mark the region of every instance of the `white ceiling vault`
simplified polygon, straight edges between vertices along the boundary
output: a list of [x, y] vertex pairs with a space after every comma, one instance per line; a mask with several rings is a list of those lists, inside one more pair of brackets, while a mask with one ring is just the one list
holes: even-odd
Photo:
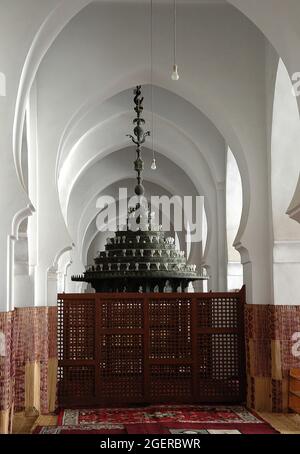
[[[243, 212], [235, 243], [249, 269], [254, 291], [248, 297], [258, 303], [269, 300], [271, 273], [269, 259], [271, 255], [270, 234], [272, 223], [270, 212], [270, 154], [274, 89], [279, 56], [285, 64], [290, 75], [300, 67], [298, 22], [300, 3], [295, 0], [227, 0], [178, 0], [177, 53], [180, 78], [176, 83], [171, 80], [173, 57], [173, 33], [172, 2], [168, 0], [153, 0], [153, 83], [154, 87], [153, 128], [150, 98], [150, 1], [63, 0], [11, 0], [8, 13], [0, 17], [0, 28], [5, 37], [5, 46], [15, 51], [16, 59], [9, 59], [0, 45], [4, 73], [8, 82], [7, 111], [1, 123], [11, 132], [1, 135], [1, 149], [10, 151], [7, 170], [0, 169], [0, 182], [7, 175], [13, 176], [3, 204], [7, 219], [3, 225], [3, 237], [10, 231], [11, 219], [20, 219], [35, 208], [36, 214], [28, 227], [39, 232], [34, 257], [41, 277], [53, 265], [55, 257], [74, 243], [81, 260], [73, 264], [73, 271], [80, 267], [87, 245], [93, 241], [94, 199], [112, 186], [116, 189], [120, 182], [132, 178], [132, 151], [125, 135], [131, 132], [133, 115], [132, 88], [141, 83], [145, 97], [145, 116], [148, 128], [153, 130], [159, 168], [157, 172], [151, 172], [147, 163], [146, 182], [172, 194], [191, 188], [195, 194], [204, 195], [208, 227], [206, 261], [214, 270], [213, 288], [221, 288], [226, 260], [224, 242], [226, 159], [227, 145], [232, 150], [240, 171], [243, 189]], [[37, 291], [41, 304], [45, 298], [45, 283]], [[145, 150], [146, 160], [151, 158], [151, 140]], [[26, 113], [27, 135], [23, 134]], [[297, 207], [297, 193], [292, 204]], [[3, 283], [9, 276], [3, 275]]]
[[[56, 163], [56, 173], [63, 212], [66, 217], [68, 203], [74, 186], [82, 173], [88, 171], [89, 166], [107, 154], [126, 145], [126, 133], [130, 132], [132, 115], [132, 88], [134, 82], [126, 89], [108, 97], [111, 90], [105, 90], [102, 81], [105, 75], [110, 82], [114, 76], [117, 80], [121, 78], [121, 83], [128, 86], [128, 82], [119, 75], [120, 65], [135, 73], [137, 66], [144, 67], [142, 80], [136, 75], [135, 84], [149, 80], [149, 68], [147, 27], [149, 18], [144, 9], [139, 6], [137, 14], [143, 20], [133, 20], [141, 25], [129, 39], [135, 52], [130, 52], [131, 46], [126, 43], [127, 54], [122, 56], [118, 49], [122, 32], [117, 12], [97, 1], [98, 5], [90, 5], [77, 16], [60, 35], [44, 60], [38, 73], [39, 115], [42, 124], [45, 111], [46, 137], [51, 134], [51, 141], [58, 143], [58, 157]], [[169, 157], [185, 167], [186, 174], [193, 175], [197, 168], [205, 174], [203, 178], [211, 179], [211, 184], [225, 181], [225, 140], [216, 128], [198, 108], [181, 96], [177, 94], [169, 80], [169, 66], [168, 64], [161, 86], [156, 86], [154, 92], [154, 139], [156, 147], [164, 148]], [[145, 115], [151, 129], [150, 100], [150, 91], [147, 85], [144, 89], [145, 97]], [[110, 58], [98, 44], [106, 41], [108, 50], [113, 48], [112, 37], [117, 43], [115, 48], [120, 58]], [[52, 111], [49, 104], [61, 104], [63, 99], [63, 108], [56, 111], [55, 118], [46, 118]], [[131, 16], [134, 11], [128, 11], [122, 25], [126, 29]], [[110, 18], [110, 32], [103, 30], [102, 21], [107, 24], [107, 14]], [[59, 117], [73, 104], [74, 106], [62, 122]], [[182, 64], [183, 80], [185, 70], [192, 74], [192, 69]], [[154, 73], [156, 65], [155, 61], [164, 57], [161, 44], [162, 55], [154, 56]], [[86, 79], [90, 86], [80, 91], [80, 86]], [[55, 137], [54, 131], [49, 131], [49, 125], [62, 133]], [[133, 58], [131, 65], [129, 61], [123, 65], [121, 59], [129, 60], [130, 53]], [[165, 43], [169, 53], [171, 43], [169, 38]], [[89, 88], [95, 83], [93, 93], [89, 94]], [[138, 38], [140, 50], [134, 43]], [[168, 17], [167, 9], [164, 16], [167, 23]], [[72, 36], [72, 32], [76, 34], [76, 42]], [[114, 71], [114, 64], [118, 65], [118, 70]], [[136, 60], [135, 51], [140, 56]], [[76, 98], [78, 108], [74, 107]], [[66, 47], [70, 43], [70, 52]], [[50, 71], [55, 66], [56, 72]], [[200, 180], [197, 170], [196, 178]], [[61, 67], [67, 63], [66, 69]], [[72, 91], [67, 94], [72, 85]], [[101, 13], [106, 16], [103, 20]], [[79, 33], [84, 29], [85, 34]], [[65, 60], [66, 53], [69, 61]], [[157, 83], [161, 77], [157, 76]], [[164, 88], [167, 82], [168, 89]], [[179, 146], [181, 136], [181, 149]]]
[[[144, 155], [146, 161], [145, 180], [162, 187], [172, 195], [204, 195], [208, 226], [207, 256], [216, 268], [225, 255], [221, 230], [225, 228], [225, 220], [219, 206], [225, 203], [225, 197], [220, 194], [220, 188], [225, 188], [226, 172], [226, 145], [230, 144], [240, 169], [245, 196], [241, 235], [246, 227], [250, 202], [249, 180], [252, 171], [246, 157], [249, 145], [253, 150], [254, 130], [257, 140], [254, 148], [258, 155], [264, 140], [256, 131], [263, 116], [265, 38], [244, 16], [225, 2], [178, 2], [178, 59], [180, 80], [174, 84], [170, 77], [172, 62], [172, 5], [167, 2], [154, 2], [153, 35], [153, 106], [151, 102], [150, 33], [149, 2], [106, 2], [96, 1], [86, 6], [67, 24], [50, 47], [39, 68], [36, 78], [39, 152], [43, 155], [39, 170], [43, 177], [43, 204], [54, 211], [61, 210], [68, 234], [75, 245], [81, 258], [86, 255], [86, 245], [91, 243], [94, 233], [92, 227], [97, 213], [96, 200], [108, 187], [132, 176], [134, 154], [125, 135], [132, 131], [133, 107], [133, 86], [143, 84], [146, 126], [153, 131], [153, 145], [159, 155], [157, 172], [150, 171], [151, 150], [145, 148]], [[247, 91], [247, 113], [245, 113], [245, 91]], [[151, 148], [151, 139], [146, 146]], [[245, 121], [249, 126], [246, 132]]]

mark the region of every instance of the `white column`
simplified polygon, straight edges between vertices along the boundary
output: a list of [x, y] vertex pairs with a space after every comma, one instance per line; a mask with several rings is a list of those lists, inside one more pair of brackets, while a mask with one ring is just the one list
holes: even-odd
[[51, 268], [48, 270], [47, 277], [47, 306], [51, 307], [52, 306], [56, 306], [57, 302], [58, 278], [57, 273], [57, 269], [55, 268]]
[[274, 260], [273, 268], [274, 286], [274, 304], [279, 305], [300, 305], [300, 241], [275, 241], [273, 254]]
[[227, 290], [227, 263], [228, 259], [227, 248], [226, 222], [226, 188], [225, 183], [218, 183], [217, 188], [217, 201], [218, 239], [218, 267], [219, 271], [218, 276], [218, 290], [222, 292]]

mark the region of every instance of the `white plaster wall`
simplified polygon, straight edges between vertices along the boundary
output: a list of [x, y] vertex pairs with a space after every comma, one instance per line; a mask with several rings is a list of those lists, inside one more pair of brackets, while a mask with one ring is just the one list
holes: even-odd
[[[6, 83], [6, 96], [0, 98], [0, 122], [1, 126], [0, 143], [0, 149], [2, 158], [2, 164], [0, 168], [0, 205], [1, 209], [0, 236], [1, 268], [0, 279], [0, 310], [9, 310], [13, 308], [13, 258], [11, 240], [7, 237], [12, 234], [12, 222], [15, 215], [25, 209], [30, 202], [17, 176], [16, 171], [13, 152], [13, 129], [16, 100], [23, 65], [33, 39], [39, 28], [50, 10], [57, 4], [58, 0], [51, 3], [43, 1], [37, 9], [35, 0], [27, 0], [21, 2], [15, 0], [9, 1], [5, 0], [1, 5], [0, 24], [1, 35], [0, 46], [0, 71], [5, 75]], [[20, 148], [21, 146], [22, 131], [20, 131]]]
[[300, 282], [299, 278], [300, 268], [300, 241], [287, 241], [281, 242], [279, 241], [274, 243], [274, 252], [273, 250], [274, 260], [273, 270], [274, 278], [274, 303], [278, 305], [300, 305]]
[[[233, 9], [223, 6], [216, 8], [204, 7], [199, 13], [191, 8], [182, 9], [178, 26], [179, 42], [178, 56], [182, 77], [177, 85], [170, 82], [170, 40], [163, 38], [171, 35], [168, 7], [162, 6], [155, 18], [155, 26], [161, 43], [155, 42], [155, 84], [173, 91], [193, 104], [213, 120], [235, 153], [243, 175], [243, 182], [247, 187], [247, 171], [252, 180], [250, 210], [249, 216], [244, 216], [244, 228], [247, 221], [247, 229], [244, 233], [242, 243], [251, 253], [254, 286], [257, 292], [252, 299], [262, 304], [267, 300], [270, 292], [270, 279], [266, 237], [268, 233], [265, 222], [259, 214], [267, 211], [267, 200], [257, 194], [267, 194], [265, 176], [267, 169], [267, 160], [264, 152], [266, 139], [263, 128], [265, 109], [264, 101], [265, 81], [264, 63], [265, 53], [264, 39], [250, 23]], [[148, 23], [148, 18], [142, 6], [111, 7], [96, 4], [86, 9], [74, 19], [59, 37], [44, 61], [39, 73], [40, 98], [41, 138], [45, 152], [50, 156], [52, 150], [58, 150], [58, 135], [63, 132], [70, 118], [88, 101], [96, 98], [100, 102], [115, 92], [132, 85], [134, 81], [146, 82], [149, 77], [149, 43], [143, 31]], [[109, 55], [104, 47], [99, 49], [99, 42], [110, 42]], [[122, 36], [126, 36], [126, 40], [118, 40], [115, 30]], [[135, 54], [125, 53], [131, 46], [135, 48]], [[135, 59], [135, 55], [145, 56], [144, 61]], [[58, 68], [53, 78], [52, 67]], [[249, 197], [249, 187], [244, 196]], [[122, 68], [122, 77], [120, 81], [120, 68]], [[244, 208], [247, 212], [247, 200]], [[89, 57], [97, 54], [97, 58]], [[137, 40], [140, 34], [143, 38]]]
[[28, 251], [28, 243], [27, 232], [19, 233], [19, 237], [15, 244], [14, 255], [15, 253], [14, 262], [14, 297], [13, 301], [14, 307], [30, 307], [34, 305], [34, 295], [32, 277], [29, 272]]
[[[198, 153], [204, 156], [210, 173], [215, 181], [223, 181], [224, 175], [224, 139], [213, 124], [196, 108], [190, 103], [168, 90], [154, 86], [152, 91], [148, 85], [143, 85], [144, 105], [144, 115], [150, 128], [155, 143], [159, 142], [164, 131], [159, 127], [161, 122], [167, 120], [168, 124], [178, 129], [188, 137], [196, 146], [200, 145]], [[65, 131], [60, 145], [57, 172], [63, 183], [64, 177], [63, 173], [65, 165], [70, 166], [75, 160], [73, 155], [80, 155], [83, 147], [89, 148], [89, 143], [93, 144], [91, 140], [96, 128], [103, 124], [106, 129], [110, 128], [109, 119], [116, 119], [121, 122], [121, 114], [127, 113], [132, 116], [132, 107], [133, 97], [132, 88], [121, 92], [102, 102], [96, 98], [79, 110], [67, 127]], [[124, 127], [118, 127], [114, 128], [110, 138], [111, 144], [115, 142], [114, 137]], [[128, 128], [128, 121], [124, 118], [124, 126]], [[153, 104], [153, 119], [151, 114]], [[153, 103], [150, 101], [153, 95]]]
[[241, 263], [239, 262], [234, 262], [230, 261], [232, 262], [228, 262], [227, 273], [227, 290], [230, 291], [241, 289], [243, 285], [243, 267]]
[[[270, 41], [287, 68], [291, 79], [294, 73], [299, 72], [300, 64], [300, 55], [299, 51], [300, 41], [299, 25], [300, 9], [300, 4], [298, 0], [264, 0], [255, 0], [251, 1], [245, 0], [228, 0], [228, 2], [237, 8], [251, 20], [252, 20]], [[298, 182], [290, 208], [289, 215], [298, 222], [300, 222], [300, 193], [299, 189], [300, 185], [300, 177]], [[300, 107], [300, 97], [297, 98], [298, 110]], [[280, 26], [281, 33], [277, 33]]]
[[288, 211], [287, 209], [287, 214], [293, 219], [297, 222], [300, 223], [300, 202], [299, 204], [300, 198], [300, 178], [299, 178], [295, 192], [293, 198], [291, 202]]
[[292, 95], [292, 85], [284, 63], [280, 59], [279, 63], [276, 82], [273, 112], [272, 145], [272, 208], [273, 214], [274, 236], [275, 240], [281, 241], [290, 240], [300, 240], [300, 228], [298, 224], [285, 215], [293, 196], [298, 179], [300, 166], [300, 120], [296, 98]]
[[240, 255], [233, 246], [239, 227], [241, 219], [243, 199], [241, 178], [235, 158], [230, 149], [227, 150], [227, 165], [226, 188], [226, 217], [227, 221], [226, 224], [227, 234], [228, 256], [228, 260], [234, 262], [240, 262]]
[[274, 287], [274, 303], [279, 305], [292, 304], [300, 304], [299, 290], [300, 286], [298, 277], [300, 273], [300, 226], [285, 213], [293, 196], [295, 185], [298, 179], [300, 164], [300, 121], [296, 99], [292, 93], [292, 85], [287, 70], [280, 59], [277, 73], [273, 111], [273, 121], [271, 151], [271, 158], [272, 206], [274, 237], [274, 249], [273, 253], [274, 259], [273, 273]]
[[235, 249], [234, 245], [241, 220], [243, 202], [242, 183], [237, 163], [229, 147], [227, 153], [226, 193], [226, 222], [227, 244], [228, 255], [227, 278], [227, 288], [229, 291], [235, 289], [240, 289], [243, 284], [243, 269], [239, 252]]
[[[6, 38], [0, 40], [0, 52], [1, 70], [7, 77], [7, 97], [0, 99], [0, 122], [2, 130], [0, 137], [0, 149], [4, 157], [0, 172], [0, 205], [2, 215], [0, 237], [1, 264], [0, 283], [0, 305], [3, 310], [11, 309], [11, 247], [7, 237], [11, 232], [11, 223], [15, 214], [25, 209], [29, 202], [18, 180], [13, 159], [12, 146], [14, 112], [16, 104], [19, 113], [26, 103], [26, 91], [30, 85], [40, 60], [59, 31], [67, 21], [89, 1], [71, 0], [58, 1], [42, 0], [37, 3], [36, 0], [7, 0], [1, 5], [0, 24], [1, 36]], [[223, 53], [220, 46], [220, 55], [211, 48], [215, 61], [214, 68], [207, 64], [210, 60], [205, 53], [199, 52], [200, 60], [205, 63], [203, 71], [204, 80], [211, 81], [216, 89], [216, 97], [212, 95], [205, 82], [197, 76], [192, 84], [188, 83], [191, 87], [190, 99], [197, 104], [199, 97], [193, 95], [200, 91], [203, 96], [203, 107], [225, 135], [227, 142], [238, 147], [243, 144], [246, 135], [248, 144], [245, 148], [245, 152], [263, 155], [263, 146], [251, 141], [251, 136], [263, 125], [261, 114], [257, 114], [257, 121], [251, 121], [257, 112], [253, 104], [264, 98], [259, 90], [255, 97], [256, 71], [248, 71], [248, 77], [243, 77], [243, 70], [236, 72], [240, 81], [245, 81], [244, 90], [239, 90], [239, 84], [232, 76], [232, 87], [236, 86], [236, 90], [228, 90], [228, 97], [237, 100], [249, 101], [251, 105], [249, 113], [248, 105], [241, 110], [240, 123], [234, 120], [239, 114], [232, 115], [234, 110], [228, 100], [219, 95], [224, 89], [224, 77], [222, 66], [230, 51]], [[273, 44], [287, 65], [290, 74], [299, 70], [300, 64], [299, 43], [299, 0], [251, 0], [228, 0], [252, 19], [263, 31]], [[32, 42], [39, 28], [47, 18], [46, 26], [32, 47], [30, 57], [26, 63], [19, 102], [16, 103], [21, 72]], [[254, 68], [253, 61], [244, 50], [244, 58], [235, 58], [233, 51], [234, 69], [239, 61], [247, 73], [246, 59], [250, 67]], [[241, 31], [227, 20], [227, 15], [216, 6], [215, 10], [230, 32]], [[261, 293], [255, 302], [266, 301], [264, 290], [260, 288], [258, 276], [254, 276], [254, 285]], [[241, 19], [249, 34], [246, 42], [254, 44], [253, 48], [262, 49], [258, 42], [253, 43], [250, 36], [252, 31], [246, 20]], [[255, 210], [250, 223], [254, 232], [255, 218], [264, 212], [261, 206]], [[16, 135], [21, 137], [22, 116], [17, 113]], [[254, 201], [259, 199], [259, 194], [264, 194], [264, 188], [260, 186], [252, 193]], [[191, 53], [185, 56], [185, 64], [190, 58], [195, 60], [196, 54], [190, 46]], [[255, 185], [255, 166], [251, 165], [250, 180]], [[246, 40], [236, 36], [234, 44], [238, 43], [242, 46]], [[293, 205], [296, 211], [298, 202], [296, 193]], [[165, 41], [169, 40], [169, 32], [165, 29]], [[209, 42], [204, 34], [201, 43]], [[215, 20], [212, 29], [219, 28]], [[215, 68], [221, 56], [220, 68]], [[228, 39], [217, 39], [223, 44]], [[229, 126], [231, 121], [235, 127], [231, 130]], [[229, 38], [229, 49], [233, 42]], [[180, 83], [177, 88], [184, 91]], [[257, 169], [262, 163], [258, 159]], [[262, 275], [260, 279], [265, 280], [266, 275]], [[210, 24], [205, 16], [207, 27]], [[218, 80], [221, 73], [222, 81]], [[54, 12], [50, 18], [49, 12]], [[213, 71], [216, 77], [211, 77]], [[248, 240], [253, 235], [249, 233]], [[205, 31], [205, 26], [200, 29]], [[253, 84], [248, 80], [253, 79]]]
[[57, 293], [66, 293], [66, 289], [68, 277], [68, 273], [69, 269], [72, 264], [72, 260], [71, 257], [72, 251], [67, 251], [59, 258], [57, 266]]

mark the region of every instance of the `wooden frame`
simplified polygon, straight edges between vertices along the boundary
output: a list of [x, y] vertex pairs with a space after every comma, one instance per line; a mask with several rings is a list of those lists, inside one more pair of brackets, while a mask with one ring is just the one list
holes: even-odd
[[64, 294], [58, 295], [58, 349], [59, 353], [58, 386], [58, 400], [60, 406], [103, 406], [156, 403], [210, 403], [214, 402], [241, 403], [246, 400], [246, 390], [244, 322], [245, 288], [238, 293], [218, 293], [170, 294], [152, 293]]

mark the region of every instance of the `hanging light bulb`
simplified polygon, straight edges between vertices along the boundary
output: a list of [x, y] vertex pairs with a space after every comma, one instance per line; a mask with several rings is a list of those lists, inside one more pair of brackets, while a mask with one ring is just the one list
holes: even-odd
[[173, 57], [174, 61], [173, 67], [173, 71], [171, 75], [171, 79], [174, 81], [179, 81], [178, 66], [176, 62], [177, 60], [177, 7], [176, 0], [174, 0], [174, 5], [173, 3], [174, 9], [174, 47], [173, 49], [174, 53]]
[[173, 69], [173, 71], [171, 77], [173, 81], [178, 81], [179, 79], [178, 69], [178, 65], [176, 64], [174, 64]]
[[151, 136], [152, 142], [152, 153], [153, 157], [151, 165], [151, 170], [155, 171], [157, 168], [155, 156], [154, 145], [154, 118], [153, 97], [153, 0], [150, 0], [150, 55], [151, 77], [151, 114], [152, 132]]

